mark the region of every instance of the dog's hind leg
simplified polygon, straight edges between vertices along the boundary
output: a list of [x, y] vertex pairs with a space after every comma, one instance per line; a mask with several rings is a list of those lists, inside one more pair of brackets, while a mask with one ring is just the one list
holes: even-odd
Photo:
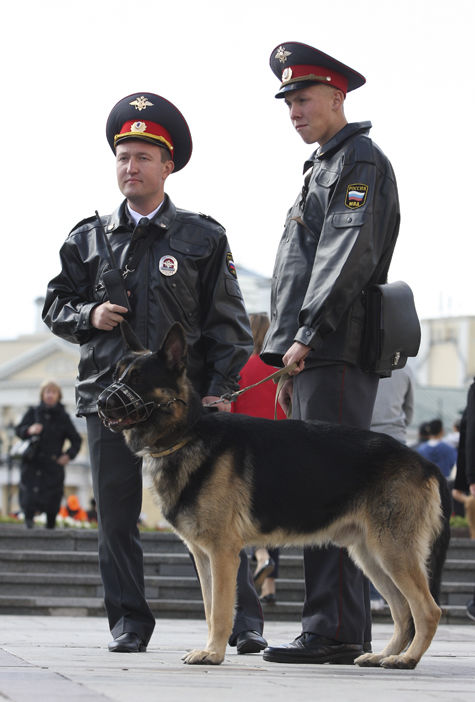
[[[211, 602], [205, 608], [208, 625], [208, 640], [205, 649], [196, 649], [191, 651], [182, 658], [186, 664], [218, 664], [223, 662], [227, 643], [232, 629], [237, 574], [240, 560], [239, 555], [240, 547], [233, 550], [228, 547], [219, 549], [215, 549], [208, 554], [209, 558], [211, 581]], [[203, 599], [205, 595], [203, 591]]]

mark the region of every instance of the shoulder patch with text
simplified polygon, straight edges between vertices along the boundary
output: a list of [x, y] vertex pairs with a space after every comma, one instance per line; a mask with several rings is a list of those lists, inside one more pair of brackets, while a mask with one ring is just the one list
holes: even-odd
[[232, 253], [229, 250], [226, 255], [226, 261], [227, 267], [230, 273], [237, 279], [237, 275], [235, 265], [233, 259]]
[[345, 202], [345, 206], [351, 209], [356, 209], [362, 207], [365, 203], [367, 198], [368, 190], [368, 185], [360, 183], [356, 183], [348, 185], [346, 193]]

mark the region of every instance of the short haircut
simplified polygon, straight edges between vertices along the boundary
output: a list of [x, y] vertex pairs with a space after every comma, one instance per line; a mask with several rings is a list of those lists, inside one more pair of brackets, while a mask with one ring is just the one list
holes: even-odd
[[432, 436], [436, 436], [440, 434], [443, 430], [443, 424], [441, 419], [434, 419], [429, 422], [430, 429], [430, 433]]

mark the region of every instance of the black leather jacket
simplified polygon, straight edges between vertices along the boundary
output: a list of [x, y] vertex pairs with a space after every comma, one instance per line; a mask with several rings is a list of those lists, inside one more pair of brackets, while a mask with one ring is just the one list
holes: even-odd
[[[167, 196], [164, 204], [148, 226], [134, 225], [129, 217], [125, 202], [110, 216], [102, 217], [102, 222], [112, 247], [117, 266], [124, 268], [130, 248], [153, 227], [157, 237], [141, 258], [135, 270], [125, 278], [132, 310], [127, 319], [144, 345], [151, 350], [159, 349], [171, 324], [177, 320], [184, 326], [189, 346], [189, 375], [201, 396], [218, 395], [237, 388], [239, 373], [252, 349], [252, 338], [240, 288], [236, 278], [225, 230], [216, 222], [207, 216], [177, 209]], [[80, 360], [76, 388], [78, 415], [95, 414], [98, 394], [111, 382], [114, 364], [125, 352], [119, 328], [109, 331], [96, 330], [89, 321], [92, 308], [108, 299], [102, 281], [102, 274], [112, 267], [104, 235], [96, 218], [92, 217], [82, 222], [73, 229], [60, 251], [62, 272], [49, 283], [43, 313], [44, 321], [54, 333], [66, 340], [81, 345]], [[176, 260], [175, 274], [165, 275], [160, 270], [160, 261], [166, 255]]]
[[313, 348], [306, 361], [306, 366], [338, 362], [359, 365], [365, 311], [362, 292], [370, 283], [386, 281], [392, 250], [398, 234], [400, 217], [397, 188], [393, 171], [389, 161], [368, 136], [371, 122], [348, 124], [321, 148], [316, 151], [305, 165], [306, 178], [302, 192], [288, 213], [274, 268], [271, 301], [271, 325], [267, 334], [261, 356], [269, 365], [282, 365], [282, 357], [295, 340]]

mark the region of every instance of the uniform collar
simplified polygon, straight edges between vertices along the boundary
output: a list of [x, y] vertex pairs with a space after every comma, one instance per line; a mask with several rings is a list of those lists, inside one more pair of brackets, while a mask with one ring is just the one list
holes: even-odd
[[331, 139], [313, 153], [309, 160], [305, 162], [304, 169], [304, 173], [312, 166], [315, 161], [322, 159], [328, 156], [336, 150], [349, 138], [359, 133], [368, 133], [372, 126], [371, 121], [363, 121], [365, 122], [348, 123]]
[[[109, 223], [106, 227], [106, 232], [114, 232], [120, 229], [134, 229], [135, 223], [129, 215], [125, 199], [110, 217]], [[176, 208], [167, 194], [165, 194], [165, 198], [159, 210], [151, 220], [153, 224], [161, 229], [169, 229], [176, 216]]]

